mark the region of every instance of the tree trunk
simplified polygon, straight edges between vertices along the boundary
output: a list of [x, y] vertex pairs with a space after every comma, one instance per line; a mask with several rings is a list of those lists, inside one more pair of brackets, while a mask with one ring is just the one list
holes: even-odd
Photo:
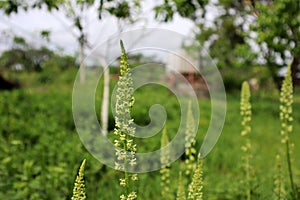
[[278, 68], [273, 64], [270, 62], [268, 62], [267, 65], [268, 68], [273, 81], [276, 86], [276, 87], [280, 92], [282, 81], [279, 76], [278, 77], [277, 70]]
[[83, 83], [81, 84], [85, 83], [85, 72], [84, 57], [84, 45], [81, 41], [80, 46], [80, 83]]
[[107, 135], [109, 115], [109, 84], [110, 80], [109, 71], [109, 66], [103, 68], [104, 72], [104, 82], [103, 91], [102, 108], [101, 113], [102, 129], [102, 133], [105, 137]]

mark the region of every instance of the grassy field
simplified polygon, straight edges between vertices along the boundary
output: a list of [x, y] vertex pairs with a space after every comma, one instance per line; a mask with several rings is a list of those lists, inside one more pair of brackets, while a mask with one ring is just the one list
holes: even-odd
[[[53, 200], [64, 199], [70, 199], [75, 175], [82, 160], [87, 158], [86, 171], [86, 185], [88, 199], [117, 199], [121, 191], [119, 184], [120, 173], [101, 164], [86, 151], [77, 135], [72, 116], [72, 89], [75, 71], [68, 71], [51, 79], [45, 84], [39, 83], [40, 74], [26, 75], [19, 75], [22, 82], [26, 83], [23, 89], [7, 92], [0, 91], [0, 199], [49, 199]], [[241, 158], [243, 154], [241, 150], [244, 140], [241, 136], [240, 97], [239, 93], [227, 94], [227, 113], [225, 125], [220, 139], [210, 154], [203, 160], [204, 170], [204, 199], [244, 199], [243, 186], [244, 174], [242, 168], [243, 162]], [[282, 147], [280, 140], [279, 101], [279, 93], [269, 93], [253, 93], [251, 100], [253, 108], [251, 140], [253, 156], [251, 162], [256, 174], [255, 199], [274, 199], [273, 188], [275, 165], [275, 157]], [[136, 102], [131, 115], [139, 125], [146, 125], [149, 121], [148, 110], [151, 105], [158, 103], [166, 108], [168, 115], [168, 132], [172, 138], [176, 132], [179, 122], [178, 116], [180, 115], [178, 102], [166, 89], [153, 86], [138, 89], [135, 94]], [[145, 174], [141, 174], [139, 182], [139, 199], [160, 199], [160, 175], [158, 171]], [[300, 128], [300, 96], [295, 94], [294, 113], [294, 129], [290, 139], [295, 145], [293, 156], [293, 167], [296, 183], [300, 186], [300, 160], [297, 155], [300, 150], [300, 140], [299, 136]], [[199, 99], [199, 104], [201, 115], [196, 145], [198, 150], [210, 121], [210, 101], [205, 99]], [[160, 133], [155, 136], [146, 140], [137, 140], [139, 151], [149, 151], [160, 147]], [[178, 173], [181, 159], [171, 164], [171, 189], [175, 199], [178, 183]], [[100, 93], [96, 95], [96, 107], [98, 111], [101, 101]], [[114, 126], [114, 121], [111, 114], [109, 128], [112, 132]], [[285, 177], [287, 175], [286, 164], [284, 166]], [[287, 177], [285, 187], [289, 187]]]

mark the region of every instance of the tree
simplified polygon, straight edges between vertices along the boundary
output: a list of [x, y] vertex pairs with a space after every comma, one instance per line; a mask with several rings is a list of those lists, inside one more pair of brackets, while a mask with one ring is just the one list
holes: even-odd
[[291, 72], [292, 74], [293, 84], [300, 84], [300, 80], [296, 76], [297, 72], [299, 71], [298, 67], [300, 63], [300, 16], [300, 5], [299, 1], [289, 0], [277, 1], [273, 1], [269, 0], [267, 1], [254, 1], [253, 7], [257, 14], [256, 23], [252, 27], [253, 30], [256, 31], [258, 35], [256, 40], [258, 44], [259, 44], [265, 60], [274, 80], [277, 81], [277, 75], [278, 67], [282, 67], [284, 65], [288, 65], [293, 59]]
[[15, 70], [39, 71], [42, 71], [42, 65], [45, 61], [50, 59], [54, 54], [51, 50], [47, 49], [46, 47], [34, 48], [27, 44], [25, 40], [23, 38], [19, 37], [15, 37], [14, 39], [14, 43], [12, 48], [8, 50], [3, 52], [0, 58], [0, 66], [2, 69]]
[[202, 14], [203, 15], [204, 14], [200, 11], [203, 10], [204, 6], [207, 5], [209, 0], [194, 0], [196, 1], [190, 0], [164, 0], [164, 2], [154, 7], [154, 9], [156, 13], [155, 17], [159, 20], [162, 21], [167, 22], [173, 19], [173, 16], [177, 13], [181, 16], [185, 18], [188, 18], [194, 21], [198, 19], [199, 20]]
[[[194, 20], [197, 25], [196, 38], [200, 45], [207, 48], [211, 57], [216, 61], [219, 68], [234, 67], [248, 67], [258, 64], [263, 58], [274, 82], [280, 85], [280, 81], [278, 81], [278, 69], [287, 64], [293, 60], [292, 69], [293, 84], [300, 84], [300, 79], [296, 77], [299, 72], [300, 60], [300, 48], [299, 44], [300, 32], [300, 2], [292, 0], [275, 1], [269, 0], [260, 1], [256, 0], [246, 0], [188, 1], [165, 0], [164, 3], [156, 7], [157, 18], [167, 22], [172, 19], [174, 14], [178, 13], [182, 16]], [[259, 45], [260, 51], [254, 51], [253, 47]], [[212, 16], [212, 8], [219, 11]]]
[[[81, 65], [80, 70], [80, 80], [83, 84], [85, 81], [85, 67], [83, 62], [84, 60], [84, 49], [86, 48], [93, 49], [93, 46], [89, 40], [87, 33], [85, 32], [87, 27], [84, 24], [84, 14], [88, 9], [92, 9], [98, 7], [99, 19], [102, 19], [102, 14], [103, 8], [112, 15], [117, 17], [119, 19], [126, 19], [131, 17], [131, 11], [135, 8], [139, 8], [140, 6], [139, 1], [133, 1], [133, 4], [131, 4], [126, 1], [106, 1], [106, 5], [104, 8], [104, 1], [101, 0], [99, 5], [97, 6], [97, 1], [91, 0], [86, 1], [78, 0], [76, 1], [66, 0], [68, 6], [63, 5], [67, 18], [68, 16], [74, 23], [74, 25], [80, 34], [77, 37], [78, 42], [80, 47], [80, 61]], [[104, 80], [103, 99], [101, 109], [101, 114], [102, 134], [105, 135], [107, 134], [109, 109], [109, 69], [108, 67], [104, 69]], [[108, 66], [104, 59], [99, 58], [99, 64], [103, 66]], [[102, 54], [98, 56], [103, 56]]]
[[[208, 49], [211, 57], [216, 60], [219, 68], [236, 67], [248, 67], [254, 64], [255, 57], [255, 53], [253, 53], [249, 40], [250, 39], [249, 30], [249, 26], [252, 20], [252, 13], [249, 13], [249, 5], [246, 1], [242, 0], [237, 1], [235, 0], [219, 0], [216, 4], [212, 4], [204, 7], [205, 11], [203, 17], [204, 20], [200, 20], [198, 24], [198, 32], [196, 33], [196, 37], [200, 44]], [[213, 6], [220, 11], [218, 15], [214, 17], [213, 21], [209, 24], [207, 23], [208, 15], [209, 14], [208, 9]]]
[[[131, 14], [132, 10], [140, 7], [140, 3], [136, 0], [131, 2], [124, 0], [113, 1], [109, 0], [102, 0], [98, 1], [92, 0], [38, 0], [28, 1], [8, 0], [0, 3], [0, 9], [4, 11], [8, 15], [16, 13], [21, 9], [26, 11], [30, 9], [40, 9], [45, 5], [49, 11], [56, 10], [63, 12], [68, 19], [73, 23], [75, 29], [72, 33], [76, 38], [78, 42], [79, 46], [80, 58], [80, 62], [82, 66], [80, 69], [80, 79], [82, 83], [85, 81], [85, 67], [83, 63], [85, 52], [84, 54], [86, 48], [93, 48], [89, 40], [87, 30], [86, 32], [87, 26], [85, 20], [85, 13], [96, 9], [96, 12], [98, 12], [98, 17], [100, 21], [103, 15], [103, 11], [106, 11], [113, 16], [115, 16], [120, 19], [131, 18]], [[41, 34], [44, 38], [49, 38], [50, 32], [48, 31], [42, 31]]]
[[74, 67], [75, 59], [74, 57], [66, 55], [60, 55], [56, 54], [51, 50], [43, 46], [38, 48], [36, 48], [26, 43], [25, 38], [18, 37], [14, 37], [14, 42], [11, 49], [4, 51], [0, 57], [0, 69], [3, 71], [16, 71], [39, 72], [43, 71], [46, 68], [56, 68], [56, 70], [65, 70], [69, 68]]
[[[104, 11], [109, 14], [118, 18], [119, 19], [129, 19], [131, 23], [135, 21], [132, 16], [132, 12], [136, 9], [140, 9], [140, 1], [136, 0], [132, 1], [120, 0], [116, 1], [108, 0], [98, 0], [100, 1], [90, 0], [45, 0], [23, 1], [8, 0], [8, 1], [1, 3], [0, 1], [0, 7], [8, 16], [12, 13], [17, 13], [20, 8], [26, 10], [34, 8], [41, 8], [44, 6], [46, 6], [50, 12], [54, 9], [59, 10], [64, 13], [67, 18], [72, 21], [75, 29], [73, 33], [77, 40], [79, 45], [81, 67], [80, 68], [80, 79], [81, 83], [85, 83], [85, 67], [83, 62], [86, 48], [93, 49], [93, 46], [89, 40], [88, 35], [86, 31], [87, 27], [84, 16], [86, 12], [96, 9], [98, 13], [98, 19], [101, 20], [104, 14], [103, 10]], [[104, 69], [104, 70], [104, 88], [102, 105], [101, 114], [101, 118], [103, 134], [107, 135], [108, 119], [109, 93], [109, 68]], [[99, 57], [100, 65], [106, 66], [108, 63], [103, 63], [104, 59]], [[49, 32], [42, 34], [43, 35], [49, 36]]]
[[23, 10], [27, 11], [28, 9], [35, 8], [40, 8], [44, 5], [46, 5], [48, 10], [50, 11], [54, 9], [58, 9], [58, 5], [62, 3], [64, 1], [62, 0], [34, 0], [30, 1], [12, 0], [7, 0], [5, 1], [0, 1], [0, 10], [2, 10], [6, 13], [5, 14], [9, 15], [13, 13], [18, 13], [18, 11], [23, 9]]
[[[63, 3], [58, 3], [57, 5], [59, 10], [63, 12], [68, 19], [73, 22], [76, 31], [72, 33], [76, 38], [79, 44], [80, 60], [81, 67], [80, 68], [80, 82], [83, 83], [85, 82], [85, 64], [84, 66], [85, 49], [92, 49], [95, 47], [91, 43], [87, 32], [88, 24], [85, 20], [85, 14], [97, 8], [98, 12], [98, 17], [100, 21], [102, 18], [103, 10], [105, 10], [113, 16], [115, 16], [120, 19], [125, 19], [131, 17], [131, 10], [135, 8], [132, 6], [139, 7], [138, 1], [134, 1], [134, 5], [130, 5], [127, 1], [121, 0], [123, 1], [112, 1], [108, 0], [106, 1], [100, 0], [102, 1], [89, 0], [85, 1], [81, 0], [64, 0]], [[108, 79], [107, 74], [105, 74], [105, 79]]]
[[[97, 5], [97, 1], [93, 0], [84, 1], [80, 0], [73, 1], [69, 0], [65, 0], [66, 4], [60, 4], [63, 10], [66, 15], [74, 24], [74, 26], [79, 33], [79, 35], [74, 34], [79, 44], [80, 54], [80, 61], [81, 65], [80, 70], [80, 82], [83, 83], [85, 82], [85, 67], [84, 62], [85, 52], [84, 54], [85, 48], [93, 49], [94, 47], [89, 40], [88, 34], [86, 32], [87, 26], [85, 26], [84, 18], [84, 14], [90, 10], [98, 7], [99, 19], [100, 21], [102, 18], [102, 12], [104, 8], [106, 11], [112, 15], [117, 17], [119, 19], [126, 19], [131, 17], [131, 10], [140, 6], [139, 1], [133, 1], [133, 4], [131, 5], [126, 1], [106, 1], [106, 6], [104, 7], [104, 1], [101, 0], [99, 5]], [[109, 69], [108, 67], [104, 69], [104, 80], [103, 99], [101, 109], [101, 114], [102, 134], [105, 135], [107, 134], [109, 109]], [[103, 66], [107, 66], [107, 63], [105, 63], [105, 59], [99, 58], [99, 64]], [[102, 54], [98, 56], [103, 56]]]
[[[181, 16], [195, 21], [197, 28], [195, 32], [195, 39], [199, 42], [198, 46], [204, 47], [208, 49], [211, 57], [215, 59], [219, 68], [231, 67], [252, 66], [255, 55], [252, 51], [248, 39], [249, 38], [248, 31], [252, 13], [249, 12], [250, 6], [248, 2], [243, 0], [225, 0], [213, 1], [203, 0], [193, 1], [187, 0], [183, 1], [169, 0], [165, 0], [163, 4], [155, 8], [158, 19], [165, 21], [171, 20], [176, 12]], [[212, 8], [219, 10], [214, 15], [212, 20]]]

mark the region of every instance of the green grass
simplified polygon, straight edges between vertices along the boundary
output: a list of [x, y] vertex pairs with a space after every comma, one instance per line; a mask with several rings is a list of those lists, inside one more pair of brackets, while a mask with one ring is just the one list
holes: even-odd
[[[82, 145], [73, 123], [71, 92], [75, 75], [74, 71], [63, 73], [55, 77], [47, 84], [38, 84], [38, 75], [22, 75], [22, 80], [28, 84], [23, 89], [10, 92], [0, 92], [0, 199], [70, 199], [74, 180], [80, 163], [83, 159], [87, 159], [85, 175], [86, 190], [88, 199], [117, 199], [121, 191], [118, 180], [121, 174], [101, 164], [88, 153]], [[242, 154], [241, 148], [243, 139], [240, 135], [241, 128], [239, 108], [240, 104], [239, 94], [227, 94], [227, 113], [225, 125], [221, 136], [214, 149], [204, 160], [204, 199], [242, 199], [246, 196], [240, 192], [240, 182], [243, 178], [241, 158]], [[251, 100], [253, 108], [251, 140], [254, 156], [252, 160], [258, 178], [257, 199], [272, 199], [273, 181], [275, 167], [275, 157], [280, 147], [279, 94], [254, 93]], [[168, 114], [168, 131], [171, 140], [175, 134], [178, 126], [180, 113], [177, 100], [164, 88], [152, 86], [139, 89], [135, 94], [136, 101], [132, 115], [138, 124], [145, 125], [150, 121], [148, 110], [150, 106], [157, 103], [165, 106]], [[145, 174], [141, 174], [139, 182], [139, 199], [160, 199], [160, 175], [158, 171]], [[300, 128], [300, 96], [296, 94], [294, 108], [294, 130], [290, 137], [295, 146], [293, 157], [293, 164], [296, 184], [300, 184], [300, 160], [297, 156], [297, 152], [300, 152], [300, 140], [299, 136]], [[201, 99], [199, 102], [201, 117], [196, 146], [198, 150], [210, 120], [210, 101]], [[146, 140], [138, 139], [139, 151], [144, 152], [160, 148], [160, 133], [155, 136]], [[171, 165], [172, 190], [175, 199], [180, 159]], [[96, 95], [96, 108], [100, 111], [101, 95], [101, 90]], [[114, 125], [113, 116], [110, 115], [110, 129], [112, 132]]]

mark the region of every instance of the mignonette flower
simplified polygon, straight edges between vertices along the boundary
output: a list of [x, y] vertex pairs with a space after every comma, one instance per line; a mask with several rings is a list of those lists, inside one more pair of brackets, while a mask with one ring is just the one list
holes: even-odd
[[120, 186], [125, 187], [126, 187], [126, 180], [124, 179], [120, 179]]
[[240, 112], [240, 113], [242, 117], [242, 123], [243, 128], [241, 132], [242, 137], [246, 138], [245, 139], [245, 143], [241, 148], [244, 153], [243, 158], [242, 156], [243, 163], [243, 167], [245, 175], [245, 177], [242, 181], [242, 184], [244, 188], [248, 200], [251, 199], [251, 191], [254, 180], [254, 171], [251, 165], [250, 161], [252, 157], [251, 148], [251, 143], [249, 138], [249, 134], [251, 131], [251, 125], [250, 127], [251, 117], [252, 113], [251, 108], [250, 98], [251, 96], [249, 84], [245, 81], [242, 85], [241, 97]]
[[176, 200], [186, 200], [186, 197], [184, 185], [182, 176], [182, 172], [180, 170], [179, 174], [178, 187], [178, 188]]
[[192, 111], [191, 103], [190, 101], [188, 105], [187, 118], [187, 122], [185, 136], [185, 149], [186, 161], [185, 159], [186, 169], [185, 174], [188, 176], [192, 175], [191, 174], [191, 172], [193, 172], [196, 166], [195, 160], [196, 151], [195, 146], [194, 148], [196, 142], [194, 136], [193, 131], [194, 133], [195, 122]]
[[161, 179], [161, 184], [160, 182], [161, 188], [161, 194], [163, 199], [171, 199], [170, 188], [170, 171], [169, 167], [170, 155], [169, 149], [165, 147], [169, 142], [168, 136], [167, 134], [167, 130], [166, 126], [165, 126], [162, 133], [161, 142], [161, 148], [162, 146], [161, 153], [161, 157], [160, 159], [162, 168], [160, 169]]
[[250, 90], [249, 85], [247, 82], [243, 82], [242, 86], [241, 99], [241, 103], [240, 107], [242, 119], [242, 125], [244, 128], [241, 134], [243, 136], [245, 136], [250, 133], [251, 129], [251, 128], [249, 124], [251, 120], [251, 116], [252, 112], [251, 113], [250, 95]]
[[126, 198], [124, 194], [123, 193], [120, 197], [121, 200], [126, 200]]
[[127, 200], [133, 200], [137, 198], [137, 196], [136, 192], [132, 192], [128, 195]]
[[79, 171], [75, 181], [73, 191], [73, 195], [71, 199], [72, 200], [85, 200], [86, 198], [85, 188], [84, 177], [84, 171], [86, 160], [83, 160], [83, 161], [79, 169]]
[[276, 173], [274, 183], [274, 191], [275, 197], [274, 199], [282, 200], [285, 199], [286, 195], [286, 192], [284, 188], [283, 173], [281, 160], [280, 155], [277, 155], [276, 158]]
[[193, 176], [192, 181], [188, 187], [188, 199], [193, 200], [202, 200], [203, 198], [203, 174], [202, 163], [200, 153], [198, 156], [198, 160], [196, 168]]
[[135, 133], [134, 122], [130, 115], [130, 110], [134, 103], [134, 99], [133, 95], [134, 91], [133, 85], [133, 81], [129, 68], [128, 59], [124, 47], [122, 40], [121, 43], [121, 49], [122, 51], [120, 63], [120, 76], [119, 80], [117, 84], [116, 101], [115, 110], [116, 110], [115, 123], [114, 135], [118, 137], [114, 142], [116, 149], [116, 153], [115, 170], [124, 170], [124, 178], [120, 179], [120, 185], [126, 189], [124, 194], [120, 195], [120, 199], [132, 200], [137, 198], [137, 195], [135, 191], [130, 191], [132, 190], [131, 186], [130, 181], [134, 181], [138, 180], [136, 173], [132, 175], [128, 174], [127, 169], [129, 166], [133, 167], [137, 164], [136, 155], [136, 145], [133, 140]]
[[133, 181], [138, 181], [138, 175], [137, 174], [133, 174], [131, 178]]
[[291, 66], [290, 64], [287, 70], [285, 78], [282, 85], [280, 96], [280, 103], [281, 101], [280, 110], [281, 130], [282, 139], [282, 143], [286, 143], [289, 139], [289, 133], [292, 132], [292, 126], [291, 124], [293, 120], [292, 114], [293, 94], [293, 88], [291, 74]]
[[294, 183], [293, 173], [292, 168], [291, 154], [292, 154], [292, 144], [289, 143], [289, 133], [291, 133], [293, 128], [292, 123], [293, 119], [292, 115], [293, 93], [293, 86], [291, 72], [291, 64], [293, 63], [290, 63], [287, 69], [286, 75], [283, 81], [280, 94], [280, 100], [281, 104], [279, 108], [280, 108], [280, 113], [281, 129], [280, 133], [282, 138], [281, 141], [284, 145], [286, 149], [285, 149], [287, 161], [289, 177], [290, 178], [291, 194], [293, 197], [293, 199], [298, 199], [297, 195], [298, 191], [297, 192], [297, 187]]

